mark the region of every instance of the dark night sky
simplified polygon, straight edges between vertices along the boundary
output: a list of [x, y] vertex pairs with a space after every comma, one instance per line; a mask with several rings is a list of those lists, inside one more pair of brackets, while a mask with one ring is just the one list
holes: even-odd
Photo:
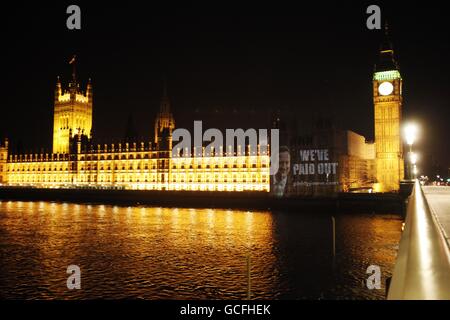
[[[105, 142], [123, 138], [128, 115], [132, 113], [140, 134], [149, 140], [162, 91], [162, 76], [167, 73], [168, 89], [177, 126], [191, 128], [194, 120], [204, 120], [204, 127], [259, 128], [267, 127], [271, 110], [280, 109], [289, 121], [297, 120], [300, 128], [308, 129], [315, 114], [333, 115], [342, 128], [351, 129], [373, 140], [373, 109], [371, 91], [371, 78], [382, 34], [366, 28], [366, 3], [346, 1], [318, 3], [315, 7], [298, 2], [295, 7], [287, 7], [275, 2], [244, 7], [240, 3], [210, 2], [210, 7], [173, 4], [162, 7], [151, 1], [126, 4], [106, 2], [93, 4], [60, 1], [55, 3], [21, 4], [3, 10], [2, 64], [3, 76], [0, 133], [15, 142], [22, 140], [26, 148], [51, 147], [53, 99], [56, 76], [61, 75], [64, 84], [70, 77], [69, 57], [77, 53], [79, 78], [84, 87], [88, 77], [92, 78], [94, 89], [94, 127], [96, 139]], [[389, 5], [381, 4], [383, 20], [388, 19], [404, 82], [404, 119], [415, 119], [421, 126], [421, 140], [416, 144], [422, 155], [422, 167], [429, 167], [435, 160], [444, 167], [450, 167], [449, 121], [450, 117], [450, 41], [446, 11], [440, 4], [419, 5], [409, 1], [392, 1]], [[70, 4], [79, 4], [82, 10], [82, 31], [71, 31], [66, 28], [66, 7]]]

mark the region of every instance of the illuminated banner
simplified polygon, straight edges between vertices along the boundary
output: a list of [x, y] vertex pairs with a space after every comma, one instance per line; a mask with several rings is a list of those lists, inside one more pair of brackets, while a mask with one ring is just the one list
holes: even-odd
[[271, 177], [271, 192], [275, 197], [294, 196], [307, 196], [324, 194], [328, 194], [336, 192], [339, 184], [338, 171], [339, 163], [333, 158], [329, 149], [298, 149], [293, 152], [286, 146], [281, 146], [279, 154], [279, 169], [277, 174]]
[[317, 149], [313, 149], [311, 150], [299, 150], [301, 163], [297, 163], [293, 165], [293, 174], [296, 175], [325, 175], [336, 174], [337, 170], [338, 162], [330, 162], [329, 155], [329, 149], [323, 149], [321, 150]]

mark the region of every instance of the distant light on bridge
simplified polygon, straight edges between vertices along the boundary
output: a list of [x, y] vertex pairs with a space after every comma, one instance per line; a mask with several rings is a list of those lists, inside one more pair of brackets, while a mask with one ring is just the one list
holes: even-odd
[[414, 152], [411, 152], [410, 154], [410, 158], [411, 164], [413, 164], [415, 166], [417, 162], [418, 158], [418, 154]]

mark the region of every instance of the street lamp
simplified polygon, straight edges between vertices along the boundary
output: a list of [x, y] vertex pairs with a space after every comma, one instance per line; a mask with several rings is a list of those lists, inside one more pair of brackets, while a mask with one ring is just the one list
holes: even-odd
[[412, 165], [416, 165], [418, 158], [418, 154], [414, 152], [410, 152], [410, 161]]
[[407, 143], [410, 147], [411, 148], [417, 137], [418, 129], [417, 125], [413, 123], [410, 123], [406, 125], [404, 130], [406, 143]]
[[412, 168], [412, 174], [413, 174], [412, 178], [415, 179], [417, 175], [418, 171], [416, 164], [418, 159], [418, 154], [414, 152], [411, 152], [409, 153], [410, 157], [410, 164]]
[[410, 162], [408, 166], [409, 170], [408, 171], [409, 179], [413, 180], [417, 172], [417, 168], [414, 169], [416, 161], [417, 161], [417, 155], [414, 154], [413, 151], [412, 147], [417, 138], [418, 128], [417, 124], [412, 123], [408, 123], [404, 128], [404, 135], [406, 142], [409, 147], [409, 156]]

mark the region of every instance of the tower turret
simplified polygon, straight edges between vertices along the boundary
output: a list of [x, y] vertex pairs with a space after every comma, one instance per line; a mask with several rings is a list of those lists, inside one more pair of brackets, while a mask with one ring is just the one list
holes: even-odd
[[93, 94], [92, 84], [89, 78], [85, 93], [81, 92], [76, 73], [76, 55], [69, 62], [72, 67], [72, 78], [67, 90], [63, 91], [59, 76], [58, 78], [55, 90], [54, 119], [53, 142], [53, 153], [70, 153], [70, 141], [76, 133], [81, 133], [91, 140], [92, 124]]
[[58, 75], [55, 88], [55, 96], [54, 94], [55, 101], [55, 105], [58, 102], [59, 98], [62, 94], [62, 90], [60, 78]]
[[90, 79], [89, 77], [87, 86], [86, 91], [86, 95], [88, 99], [88, 101], [92, 106], [93, 91], [92, 87], [91, 78]]

